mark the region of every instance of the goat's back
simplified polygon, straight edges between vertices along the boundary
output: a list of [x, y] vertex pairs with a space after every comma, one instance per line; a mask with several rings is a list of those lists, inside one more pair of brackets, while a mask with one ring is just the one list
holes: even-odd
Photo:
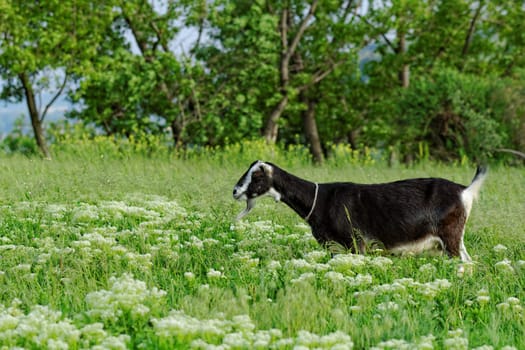
[[[320, 190], [320, 198], [328, 202], [325, 208], [329, 208], [326, 214], [318, 216], [322, 219], [321, 227], [331, 226], [329, 235], [352, 231], [357, 232], [366, 238], [380, 240], [388, 248], [401, 243], [418, 240], [430, 234], [436, 234], [444, 220], [452, 213], [464, 211], [461, 201], [461, 194], [466, 187], [448, 180], [439, 178], [418, 178], [378, 184], [332, 183], [322, 184]], [[344, 241], [349, 238], [341, 237], [326, 237], [326, 240]], [[344, 242], [345, 246], [352, 242]]]

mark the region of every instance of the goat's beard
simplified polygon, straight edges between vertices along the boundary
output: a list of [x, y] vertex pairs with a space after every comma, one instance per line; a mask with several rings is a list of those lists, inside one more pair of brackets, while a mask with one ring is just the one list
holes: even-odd
[[236, 220], [237, 221], [241, 219], [249, 213], [254, 207], [256, 203], [255, 198], [248, 198], [246, 201], [246, 207], [242, 212], [237, 215]]

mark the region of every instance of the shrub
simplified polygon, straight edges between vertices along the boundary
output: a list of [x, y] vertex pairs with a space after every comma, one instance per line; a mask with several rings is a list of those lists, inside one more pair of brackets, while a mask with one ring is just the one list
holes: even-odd
[[457, 160], [466, 156], [470, 159], [477, 160], [493, 157], [496, 150], [504, 147], [518, 149], [523, 146], [515, 134], [525, 120], [523, 99], [525, 91], [518, 80], [486, 78], [464, 74], [452, 69], [442, 69], [431, 75], [413, 79], [409, 88], [400, 90], [390, 98], [380, 101], [374, 108], [385, 115], [377, 124], [388, 144], [394, 145], [397, 150], [407, 158], [417, 158], [425, 155], [421, 150], [428, 147], [431, 158], [442, 160]]

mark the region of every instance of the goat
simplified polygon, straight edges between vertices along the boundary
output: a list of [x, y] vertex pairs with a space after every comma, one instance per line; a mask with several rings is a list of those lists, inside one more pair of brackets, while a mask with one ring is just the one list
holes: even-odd
[[291, 174], [269, 162], [255, 161], [238, 181], [233, 190], [233, 197], [237, 200], [247, 200], [246, 208], [237, 217], [238, 221], [253, 209], [257, 197], [268, 195], [279, 201], [284, 202], [308, 223], [316, 240], [322, 245], [327, 245], [334, 241], [353, 252], [365, 253], [366, 242], [379, 240], [387, 250], [396, 253], [408, 251], [421, 252], [439, 245], [451, 257], [460, 257], [463, 262], [472, 261], [463, 242], [465, 226], [474, 201], [487, 174], [487, 168], [478, 165], [476, 174], [468, 187], [440, 178], [418, 178], [380, 184], [358, 184], [349, 182], [327, 183], [316, 183], [305, 180]]

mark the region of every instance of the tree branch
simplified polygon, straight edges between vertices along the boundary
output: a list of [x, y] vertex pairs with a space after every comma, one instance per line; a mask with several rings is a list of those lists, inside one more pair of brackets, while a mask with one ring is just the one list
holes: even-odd
[[303, 91], [318, 83], [328, 76], [336, 67], [342, 64], [345, 60], [346, 59], [342, 59], [332, 64], [324, 71], [319, 71], [314, 74], [310, 82], [299, 87], [298, 88], [299, 91]]
[[476, 23], [479, 17], [480, 17], [481, 11], [483, 7], [483, 1], [480, 1], [480, 3], [471, 21], [469, 26], [462, 51], [462, 55], [463, 57], [467, 55], [471, 43], [475, 28]]
[[346, 22], [346, 19], [353, 5], [353, 0], [349, 0], [347, 4], [344, 9], [343, 13], [340, 19], [340, 22], [344, 23], [345, 20]]
[[308, 25], [309, 20], [312, 18], [318, 4], [318, 0], [314, 0], [311, 5], [308, 13], [302, 21], [296, 34], [292, 40], [292, 42], [288, 49], [285, 58], [288, 62], [295, 51]]
[[287, 36], [288, 28], [287, 24], [288, 16], [288, 9], [283, 9], [281, 16], [280, 26], [281, 34], [281, 41], [283, 56], [284, 54], [285, 56], [288, 51], [288, 40]]
[[524, 159], [525, 159], [525, 153], [516, 150], [503, 148], [498, 148], [494, 151], [509, 153], [515, 155]]
[[[380, 32], [379, 34], [391, 49], [395, 52], [396, 50], [396, 46], [386, 37], [385, 33]], [[372, 27], [372, 28], [377, 30], [377, 28], [369, 21], [364, 17], [361, 15], [356, 13], [356, 16], [361, 19], [367, 24]]]
[[151, 21], [150, 25], [154, 32], [155, 32], [157, 39], [157, 40], [161, 45], [161, 46], [165, 52], [169, 52], [169, 47], [168, 47], [166, 42], [163, 37], [161, 32], [156, 24], [152, 21]]
[[68, 77], [68, 74], [66, 70], [64, 77], [64, 79], [59, 89], [52, 99], [49, 102], [46, 106], [41, 116], [40, 117], [40, 121], [42, 122], [47, 114], [48, 111], [50, 107], [57, 99], [62, 93], [66, 85]]

